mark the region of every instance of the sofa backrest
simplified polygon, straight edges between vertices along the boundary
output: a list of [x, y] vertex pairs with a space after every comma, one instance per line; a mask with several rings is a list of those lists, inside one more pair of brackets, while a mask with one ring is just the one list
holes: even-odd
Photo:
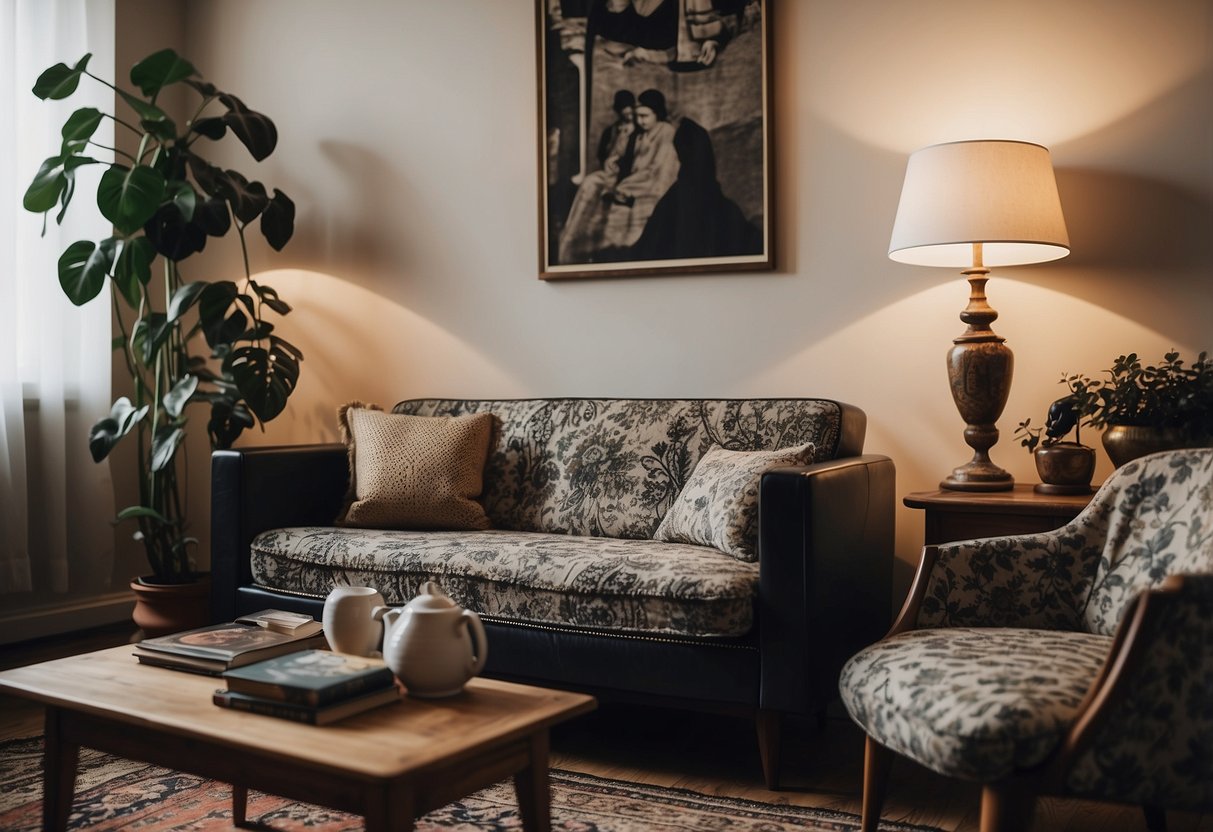
[[496, 420], [485, 471], [484, 507], [495, 528], [606, 537], [649, 539], [706, 450], [714, 444], [737, 450], [779, 449], [814, 442], [817, 462], [861, 454], [867, 417], [856, 407], [824, 399], [691, 400], [687, 399], [557, 399], [505, 400], [422, 399], [399, 402], [392, 411], [423, 416], [453, 416], [490, 411]]

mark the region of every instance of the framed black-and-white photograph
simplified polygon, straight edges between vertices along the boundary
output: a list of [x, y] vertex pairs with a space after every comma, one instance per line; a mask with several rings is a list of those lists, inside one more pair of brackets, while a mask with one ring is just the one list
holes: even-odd
[[771, 77], [769, 0], [537, 0], [540, 149], [539, 239], [540, 277], [545, 279], [768, 269], [773, 267]]

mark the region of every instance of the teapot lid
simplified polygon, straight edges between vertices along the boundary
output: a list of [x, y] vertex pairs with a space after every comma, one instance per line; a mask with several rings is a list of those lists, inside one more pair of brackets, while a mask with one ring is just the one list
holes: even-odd
[[428, 581], [421, 586], [421, 593], [413, 599], [406, 605], [406, 609], [418, 612], [436, 612], [458, 608], [454, 601], [447, 596], [436, 582]]

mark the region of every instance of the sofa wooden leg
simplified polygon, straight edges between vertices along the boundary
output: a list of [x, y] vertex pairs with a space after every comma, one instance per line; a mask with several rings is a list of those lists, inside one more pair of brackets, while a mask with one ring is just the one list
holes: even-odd
[[779, 711], [768, 709], [759, 709], [756, 716], [756, 724], [759, 749], [766, 787], [771, 790], [779, 790], [780, 747], [782, 716]]
[[863, 780], [863, 791], [861, 809], [861, 832], [876, 832], [879, 822], [887, 789], [889, 772], [893, 757], [893, 752], [870, 737], [865, 737], [865, 756]]
[[1029, 828], [1034, 813], [1036, 797], [1033, 791], [1015, 780], [984, 785], [982, 793], [980, 832], [1023, 832]]

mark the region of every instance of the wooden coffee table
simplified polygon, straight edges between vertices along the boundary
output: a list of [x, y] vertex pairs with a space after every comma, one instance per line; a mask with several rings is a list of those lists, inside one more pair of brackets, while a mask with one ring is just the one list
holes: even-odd
[[551, 726], [596, 707], [591, 696], [484, 679], [473, 679], [462, 694], [442, 701], [410, 698], [321, 727], [220, 708], [211, 703], [211, 692], [224, 685], [221, 679], [138, 664], [128, 645], [0, 672], [0, 689], [46, 705], [46, 736], [43, 829], [64, 830], [70, 814], [80, 745], [233, 784], [233, 820], [244, 824], [248, 788], [363, 815], [367, 830], [412, 830], [414, 818], [511, 775], [526, 830], [549, 830], [548, 733]]

